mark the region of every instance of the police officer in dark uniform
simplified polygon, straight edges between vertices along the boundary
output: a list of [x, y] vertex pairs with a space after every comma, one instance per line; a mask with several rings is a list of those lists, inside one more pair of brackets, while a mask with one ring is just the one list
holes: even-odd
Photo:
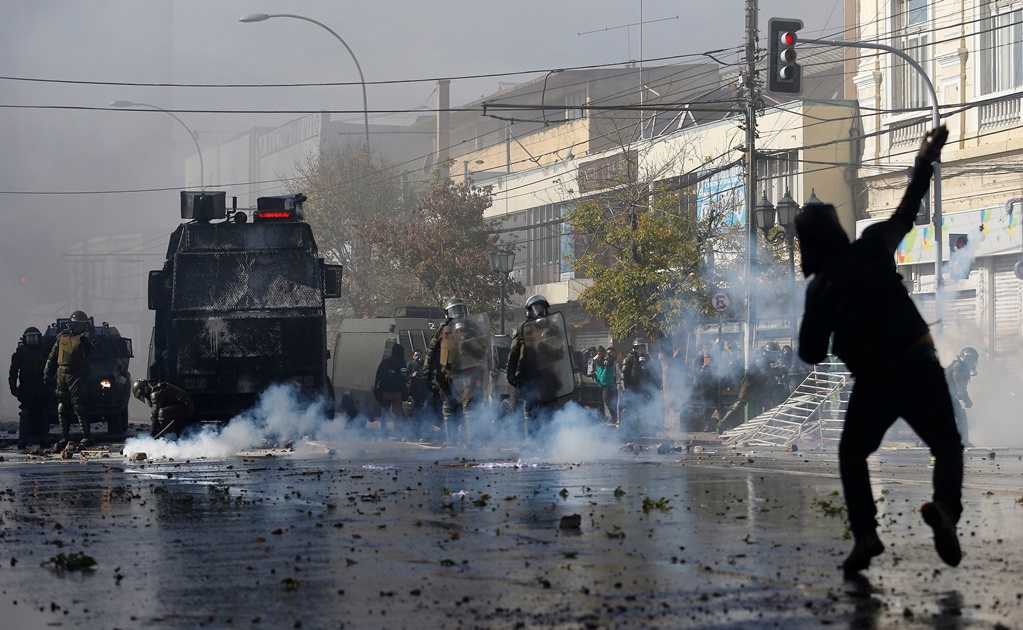
[[36, 327], [30, 327], [25, 330], [15, 351], [12, 355], [9, 376], [9, 384], [12, 395], [18, 399], [20, 404], [20, 418], [18, 448], [24, 450], [28, 441], [38, 439], [42, 448], [48, 448], [49, 421], [47, 416], [49, 397], [48, 389], [44, 383], [44, 369], [47, 355], [40, 343], [42, 335]]
[[[523, 402], [523, 408], [526, 437], [535, 437], [540, 428], [541, 403], [539, 401], [539, 391], [541, 384], [537, 382], [537, 374], [529, 363], [525, 349], [524, 324], [516, 329], [512, 337], [506, 370], [507, 379], [510, 385], [517, 388], [519, 397]], [[548, 301], [543, 295], [532, 295], [525, 303], [526, 322], [549, 316], [550, 306]]]
[[[621, 408], [619, 419], [624, 439], [631, 439], [637, 437], [641, 428], [640, 413], [644, 411], [643, 407], [648, 407], [661, 387], [661, 379], [650, 360], [648, 345], [645, 339], [637, 338], [633, 343], [631, 351], [623, 361], [621, 371], [622, 396], [620, 400]], [[652, 417], [663, 417], [660, 413], [647, 409]]]
[[47, 382], [55, 382], [61, 438], [57, 445], [57, 450], [65, 448], [69, 441], [72, 411], [79, 421], [83, 435], [80, 446], [92, 446], [91, 430], [85, 406], [85, 387], [89, 368], [88, 359], [89, 351], [100, 348], [100, 342], [89, 329], [89, 319], [82, 310], [72, 312], [69, 328], [59, 333], [47, 360], [44, 370]]
[[455, 374], [452, 369], [458, 345], [460, 331], [467, 329], [473, 324], [468, 320], [469, 312], [466, 304], [460, 297], [451, 297], [445, 305], [446, 320], [437, 330], [432, 338], [425, 358], [426, 380], [432, 391], [438, 391], [441, 397], [445, 436], [450, 442], [453, 438], [458, 425], [462, 425], [466, 439], [470, 419], [469, 408], [473, 402], [473, 397], [464, 392], [460, 399], [456, 390]]
[[151, 406], [151, 428], [150, 432], [153, 437], [159, 437], [172, 430], [180, 431], [187, 419], [194, 415], [195, 405], [189, 394], [182, 389], [170, 383], [164, 382], [152, 382], [141, 379], [132, 383], [131, 390], [133, 396]]
[[[740, 386], [738, 398], [718, 424], [717, 429], [719, 433], [733, 429], [768, 409], [784, 401], [788, 389], [778, 380], [784, 376], [784, 369], [771, 361], [776, 354], [770, 347], [773, 342], [769, 342], [762, 349], [760, 354], [745, 374]], [[777, 353], [780, 357], [780, 347]]]
[[400, 425], [403, 414], [403, 403], [408, 394], [404, 347], [400, 344], [394, 344], [391, 348], [390, 356], [384, 358], [379, 364], [375, 375], [373, 393], [376, 400], [381, 406], [380, 422], [383, 436], [389, 435], [388, 422], [393, 422], [395, 431], [402, 437], [407, 433], [407, 428]]
[[972, 347], [965, 347], [953, 362], [945, 368], [945, 374], [950, 390], [956, 424], [964, 447], [972, 446], [968, 439], [969, 433], [969, 427], [966, 409], [970, 408], [973, 404], [968, 392], [968, 385], [972, 376], [976, 376], [979, 355], [976, 349]]

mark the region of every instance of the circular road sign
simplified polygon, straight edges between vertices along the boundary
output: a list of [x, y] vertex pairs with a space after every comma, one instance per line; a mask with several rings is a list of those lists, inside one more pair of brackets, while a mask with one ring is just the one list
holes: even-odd
[[729, 307], [730, 303], [730, 299], [727, 293], [719, 292], [712, 295], [712, 305], [715, 311], [720, 312], [726, 311]]

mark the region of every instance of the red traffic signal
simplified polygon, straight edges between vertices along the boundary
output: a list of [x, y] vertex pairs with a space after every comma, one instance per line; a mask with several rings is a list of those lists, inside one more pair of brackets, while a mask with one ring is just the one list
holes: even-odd
[[796, 61], [797, 57], [796, 46], [798, 40], [797, 31], [803, 27], [802, 21], [793, 19], [773, 18], [769, 20], [769, 64], [768, 90], [775, 93], [792, 94], [801, 94], [801, 67]]
[[950, 251], [956, 251], [965, 248], [968, 244], [968, 234], [950, 233], [948, 237], [949, 239], [949, 245]]

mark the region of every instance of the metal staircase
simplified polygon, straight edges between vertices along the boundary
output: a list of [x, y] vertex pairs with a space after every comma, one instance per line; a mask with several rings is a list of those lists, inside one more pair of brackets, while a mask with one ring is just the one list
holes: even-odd
[[800, 440], [820, 443], [837, 441], [840, 437], [852, 383], [851, 375], [843, 364], [835, 360], [817, 365], [783, 403], [722, 434], [721, 439], [729, 445], [739, 445], [782, 447]]

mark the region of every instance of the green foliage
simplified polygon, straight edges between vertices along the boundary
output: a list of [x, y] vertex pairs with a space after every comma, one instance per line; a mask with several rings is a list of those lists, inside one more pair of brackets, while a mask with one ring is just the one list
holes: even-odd
[[97, 565], [96, 560], [92, 557], [87, 555], [83, 552], [75, 552], [69, 554], [59, 553], [41, 564], [45, 565], [53, 565], [58, 572], [71, 571], [93, 571]]
[[692, 212], [680, 210], [681, 190], [665, 190], [651, 196], [649, 181], [624, 184], [580, 204], [569, 217], [572, 230], [587, 235], [588, 245], [576, 255], [576, 270], [592, 279], [592, 284], [580, 295], [585, 309], [609, 322], [612, 335], [619, 339], [641, 334], [654, 338], [661, 337], [695, 315], [707, 312], [709, 291], [704, 279], [709, 265], [713, 263], [712, 240], [729, 232], [718, 214], [699, 222]]
[[670, 510], [669, 504], [670, 500], [663, 497], [657, 500], [654, 500], [648, 497], [643, 497], [642, 509], [644, 513], [648, 513], [654, 510], [657, 510], [662, 512], [666, 512]]
[[[484, 219], [484, 213], [492, 204], [491, 192], [465, 183], [455, 183], [448, 179], [435, 179], [427, 193], [420, 198], [408, 217], [394, 217], [378, 221], [374, 226], [377, 251], [396, 272], [406, 274], [412, 279], [404, 300], [410, 304], [442, 304], [449, 296], [456, 295], [466, 301], [472, 312], [496, 311], [499, 307], [500, 283], [490, 267], [489, 252], [499, 248], [497, 235], [492, 234], [495, 224]], [[522, 294], [525, 290], [516, 281], [506, 284], [506, 292]]]

